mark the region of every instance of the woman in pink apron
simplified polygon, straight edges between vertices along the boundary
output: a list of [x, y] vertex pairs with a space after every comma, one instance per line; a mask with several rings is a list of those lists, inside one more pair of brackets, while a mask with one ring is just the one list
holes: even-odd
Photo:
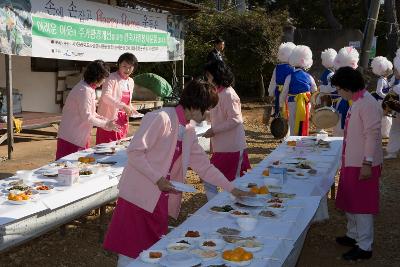
[[347, 115], [345, 123], [344, 137], [342, 155], [342, 164], [336, 200], [336, 207], [342, 210], [346, 213], [347, 221], [347, 231], [345, 236], [335, 238], [336, 242], [341, 245], [353, 247], [350, 250], [342, 255], [343, 259], [351, 261], [355, 261], [361, 259], [368, 259], [372, 257], [373, 232], [373, 221], [374, 217], [379, 211], [379, 179], [381, 175], [383, 155], [381, 140], [381, 120], [382, 116], [379, 105], [373, 96], [364, 89], [365, 85], [364, 80], [360, 72], [350, 67], [342, 67], [333, 76], [330, 83], [335, 86], [340, 96], [344, 99], [353, 101], [352, 105]]
[[[211, 159], [211, 163], [221, 171], [229, 181], [233, 181], [237, 177], [243, 176], [244, 172], [251, 168], [246, 149], [247, 148], [241, 108], [240, 98], [232, 87], [234, 76], [228, 67], [221, 61], [214, 61], [206, 65], [205, 71], [208, 81], [214, 85], [217, 91], [219, 99], [218, 103], [214, 108], [210, 110], [211, 128], [202, 137], [211, 138], [212, 155]], [[210, 200], [217, 192], [217, 188], [205, 182], [204, 184], [208, 200]]]
[[105, 118], [96, 113], [96, 104], [95, 89], [103, 84], [105, 79], [109, 74], [104, 62], [100, 60], [97, 60], [92, 62], [88, 65], [84, 74], [84, 79], [74, 86], [74, 87], [69, 94], [62, 112], [62, 117], [58, 133], [56, 157], [56, 160], [73, 153], [88, 148], [90, 143], [90, 134], [93, 126], [102, 127], [109, 130], [113, 130], [117, 128], [113, 120]]
[[96, 140], [96, 144], [105, 143], [122, 139], [127, 136], [129, 123], [129, 117], [134, 113], [139, 113], [134, 110], [131, 104], [131, 99], [134, 86], [134, 81], [130, 76], [137, 67], [138, 62], [135, 56], [130, 53], [123, 53], [118, 60], [118, 71], [111, 73], [103, 85], [102, 90], [102, 94], [99, 102], [98, 111], [99, 114], [111, 120], [115, 120], [119, 128], [119, 131], [108, 131], [107, 129], [99, 128], [97, 129]]
[[184, 182], [188, 166], [199, 174], [203, 179], [228, 191], [237, 197], [251, 194], [235, 188], [210, 162], [207, 155], [198, 143], [194, 129], [189, 123], [190, 119], [200, 123], [204, 118], [204, 112], [217, 104], [217, 96], [210, 86], [205, 82], [193, 80], [184, 89], [178, 106], [164, 108], [145, 114], [140, 127], [135, 134], [127, 150], [128, 163], [123, 172], [119, 185], [119, 196], [115, 210], [104, 241], [104, 248], [119, 254], [119, 261], [118, 266], [125, 266], [131, 260], [150, 247], [168, 232], [168, 215], [177, 218], [179, 212], [182, 195], [174, 187], [170, 181]]

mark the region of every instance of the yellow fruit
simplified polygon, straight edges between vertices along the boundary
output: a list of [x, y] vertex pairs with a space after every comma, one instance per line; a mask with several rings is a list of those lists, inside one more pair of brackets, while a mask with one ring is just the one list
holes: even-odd
[[268, 194], [269, 192], [268, 188], [266, 187], [268, 186], [263, 186], [259, 188], [259, 192], [257, 193], [262, 194]]
[[231, 260], [233, 254], [231, 250], [228, 250], [224, 251], [222, 255], [223, 259], [227, 260]]
[[269, 176], [269, 169], [265, 169], [262, 174], [264, 175], [262, 176]]
[[21, 196], [23, 200], [29, 200], [29, 196], [24, 194], [21, 195]]
[[258, 187], [254, 186], [255, 187], [251, 187], [250, 192], [257, 194], [258, 194]]
[[246, 252], [242, 254], [241, 260], [243, 261], [247, 261], [252, 259], [253, 258], [253, 254], [249, 252]]
[[236, 248], [232, 251], [236, 254], [241, 255], [246, 252], [242, 247], [238, 247]]
[[237, 254], [233, 254], [231, 258], [231, 261], [238, 262], [242, 261], [241, 260], [241, 255]]

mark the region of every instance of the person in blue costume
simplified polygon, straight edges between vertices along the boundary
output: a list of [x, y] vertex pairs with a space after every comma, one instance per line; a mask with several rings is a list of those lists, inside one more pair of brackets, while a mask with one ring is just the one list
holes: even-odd
[[273, 72], [270, 82], [268, 90], [269, 96], [274, 99], [274, 113], [273, 117], [277, 117], [279, 115], [280, 107], [279, 102], [280, 94], [282, 90], [286, 77], [292, 73], [294, 69], [293, 65], [292, 67], [288, 62], [291, 54], [293, 50], [296, 46], [293, 42], [282, 43], [279, 47], [277, 57], [279, 62], [276, 66]]
[[302, 45], [298, 45], [292, 52], [289, 58], [289, 64], [295, 67], [293, 73], [287, 76], [280, 96], [280, 105], [281, 109], [285, 106], [287, 101], [288, 109], [288, 117], [290, 132], [290, 136], [309, 136], [310, 103], [311, 93], [314, 93], [317, 89], [314, 79], [310, 74], [306, 72], [313, 64], [311, 49], [307, 46]]
[[[377, 100], [381, 107], [383, 100], [390, 90], [391, 86], [387, 77], [393, 73], [393, 65], [386, 57], [378, 56], [373, 59], [371, 63], [372, 72], [379, 77], [376, 88], [376, 92], [372, 94]], [[387, 138], [389, 137], [389, 134], [392, 123], [392, 118], [385, 115], [382, 118], [382, 122], [381, 129], [382, 137]], [[383, 110], [382, 111], [383, 114]]]
[[[358, 65], [359, 58], [359, 54], [357, 50], [350, 46], [348, 47], [344, 47], [339, 50], [335, 58], [334, 62], [334, 66], [335, 70], [339, 69], [339, 68], [348, 66], [354, 68], [352, 69], [357, 69]], [[351, 104], [351, 101], [346, 100], [342, 98], [339, 98], [335, 107], [340, 115], [340, 119], [333, 132], [333, 136], [343, 136], [344, 132], [345, 122], [346, 116]]]
[[[386, 149], [387, 155], [386, 153], [385, 159], [393, 159], [397, 158], [397, 156], [400, 150], [400, 113], [392, 111], [394, 115], [392, 119], [392, 124], [389, 135], [389, 141], [387, 145]], [[394, 69], [394, 75], [392, 76], [391, 83], [392, 87], [390, 93], [400, 97], [400, 48], [396, 51], [396, 56], [393, 61]]]

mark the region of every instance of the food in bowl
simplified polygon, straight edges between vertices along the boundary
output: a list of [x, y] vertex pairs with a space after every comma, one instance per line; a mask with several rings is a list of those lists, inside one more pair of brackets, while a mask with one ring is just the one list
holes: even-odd
[[211, 211], [220, 212], [229, 212], [235, 209], [229, 205], [224, 205], [226, 206], [214, 206], [210, 208]]
[[237, 229], [225, 227], [224, 227], [217, 229], [217, 232], [221, 234], [222, 235], [237, 235], [241, 233], [241, 231]]
[[162, 252], [149, 252], [149, 258], [153, 259], [157, 259], [162, 257], [163, 256]]
[[267, 217], [272, 218], [276, 217], [277, 215], [272, 211], [267, 210], [263, 210], [259, 212], [259, 216]]
[[281, 204], [279, 203], [275, 203], [270, 205], [267, 207], [274, 208], [283, 208], [285, 207]]
[[255, 186], [250, 188], [250, 192], [257, 194], [268, 194], [269, 192], [268, 188], [267, 186], [263, 186], [259, 187]]
[[250, 240], [254, 240], [257, 238], [254, 236], [245, 237], [239, 236], [223, 236], [224, 241], [230, 243], [237, 243], [243, 241]]
[[213, 247], [217, 246], [216, 245], [216, 243], [212, 241], [206, 241], [202, 243], [202, 246]]
[[295, 147], [297, 144], [297, 142], [295, 141], [287, 141], [287, 145], [290, 146]]
[[264, 170], [263, 169], [262, 175], [265, 176], [269, 176], [270, 174], [270, 172], [268, 168]]
[[218, 256], [218, 253], [214, 251], [210, 250], [195, 249], [190, 252], [199, 256], [204, 259], [210, 259], [214, 258]]
[[93, 171], [88, 169], [84, 169], [79, 171], [79, 175], [92, 175], [93, 173]]
[[241, 211], [237, 210], [233, 210], [235, 211], [229, 212], [233, 215], [238, 216], [248, 216], [249, 214], [249, 212]]
[[274, 197], [270, 199], [266, 202], [269, 203], [283, 203], [283, 199], [276, 197]]
[[200, 237], [200, 235], [199, 231], [192, 231], [190, 230], [186, 232], [185, 237], [195, 238]]
[[45, 185], [40, 185], [42, 186], [38, 186], [34, 189], [41, 191], [47, 191], [52, 189], [50, 187]]
[[79, 157], [78, 160], [79, 162], [84, 163], [93, 163], [97, 160], [93, 157]]
[[222, 256], [223, 259], [229, 261], [234, 262], [238, 262], [249, 261], [253, 259], [253, 255], [252, 253], [247, 251], [243, 248], [242, 247], [238, 247], [232, 250], [227, 250], [223, 251]]
[[30, 196], [24, 193], [20, 194], [16, 194], [10, 193], [8, 195], [8, 200], [17, 201], [26, 201], [30, 199]]

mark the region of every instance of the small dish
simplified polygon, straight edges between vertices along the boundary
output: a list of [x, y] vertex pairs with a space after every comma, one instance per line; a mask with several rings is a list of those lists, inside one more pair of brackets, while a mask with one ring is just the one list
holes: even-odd
[[167, 245], [167, 250], [172, 253], [181, 253], [187, 251], [191, 248], [191, 245], [183, 243], [171, 243]]
[[249, 211], [241, 210], [233, 210], [228, 213], [233, 217], [236, 218], [248, 217], [251, 216], [251, 215]]
[[199, 247], [205, 250], [220, 250], [224, 248], [225, 244], [225, 242], [221, 239], [201, 239], [203, 240], [199, 240]]
[[167, 255], [167, 252], [164, 250], [145, 250], [140, 253], [140, 258], [143, 262], [150, 263], [158, 263], [161, 259]]

